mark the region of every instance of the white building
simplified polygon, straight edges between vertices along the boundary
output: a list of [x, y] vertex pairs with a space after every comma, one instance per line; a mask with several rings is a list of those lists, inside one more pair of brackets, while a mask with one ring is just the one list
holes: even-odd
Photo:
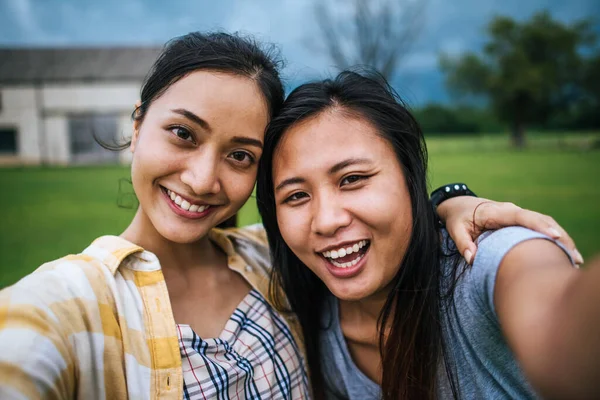
[[60, 164], [110, 162], [127, 161], [129, 152], [116, 153], [103, 150], [94, 140], [92, 133], [105, 141], [119, 140], [132, 134], [131, 114], [138, 99], [142, 82], [161, 49], [154, 48], [86, 48], [0, 49], [0, 165], [29, 164]]

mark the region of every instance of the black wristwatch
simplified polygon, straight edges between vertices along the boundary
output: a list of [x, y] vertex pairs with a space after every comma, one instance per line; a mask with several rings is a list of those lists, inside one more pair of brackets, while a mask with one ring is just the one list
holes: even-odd
[[432, 206], [435, 213], [438, 218], [438, 223], [440, 227], [443, 227], [444, 225], [437, 213], [437, 207], [444, 201], [451, 198], [459, 196], [472, 196], [477, 197], [477, 195], [467, 187], [467, 185], [463, 183], [450, 183], [442, 186], [436, 189], [431, 193], [430, 200]]

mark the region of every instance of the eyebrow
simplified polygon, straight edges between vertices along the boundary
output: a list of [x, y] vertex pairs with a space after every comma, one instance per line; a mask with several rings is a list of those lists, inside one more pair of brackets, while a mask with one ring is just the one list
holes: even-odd
[[305, 179], [298, 177], [293, 177], [295, 178], [290, 178], [283, 181], [275, 188], [275, 191], [279, 191], [280, 190], [284, 187], [288, 185], [296, 184], [305, 182]]
[[181, 115], [199, 125], [206, 130], [209, 131], [211, 130], [210, 125], [204, 120], [192, 112], [188, 110], [180, 108], [176, 109], [172, 109], [171, 111], [177, 114]]
[[[180, 108], [176, 109], [172, 109], [172, 112], [181, 115], [199, 125], [204, 129], [210, 132], [211, 128], [209, 124], [204, 120], [192, 112], [185, 109]], [[236, 136], [231, 139], [231, 142], [239, 144], [251, 145], [263, 149], [263, 143], [259, 140], [247, 137]]]
[[[328, 172], [329, 175], [332, 175], [342, 170], [347, 167], [358, 164], [366, 164], [371, 163], [371, 160], [364, 158], [352, 158], [340, 162], [331, 167]], [[303, 178], [298, 177], [294, 177], [285, 180], [280, 183], [275, 189], [275, 191], [280, 191], [283, 187], [294, 184], [304, 183], [307, 181]]]
[[257, 147], [261, 149], [263, 148], [263, 143], [259, 140], [247, 137], [240, 136], [236, 136], [231, 139], [233, 143], [249, 145]]
[[346, 160], [345, 160], [338, 163], [333, 166], [329, 169], [329, 175], [332, 175], [346, 168], [346, 167], [358, 164], [366, 164], [371, 163], [371, 160], [370, 160], [366, 158], [351, 158]]

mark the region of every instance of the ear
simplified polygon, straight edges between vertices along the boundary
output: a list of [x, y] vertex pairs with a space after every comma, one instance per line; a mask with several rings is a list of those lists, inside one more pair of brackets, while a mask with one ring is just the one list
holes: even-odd
[[139, 138], [139, 134], [141, 126], [142, 120], [137, 118], [137, 112], [140, 106], [141, 106], [141, 102], [139, 99], [135, 104], [133, 126], [133, 131], [131, 139], [130, 147], [130, 151], [133, 153], [135, 150], [136, 145]]

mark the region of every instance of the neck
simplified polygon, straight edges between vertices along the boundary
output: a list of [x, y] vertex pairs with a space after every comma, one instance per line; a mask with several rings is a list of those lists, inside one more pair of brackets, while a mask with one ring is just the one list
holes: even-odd
[[162, 236], [155, 228], [147, 216], [139, 206], [136, 214], [131, 223], [120, 236], [125, 239], [155, 254], [159, 260], [164, 273], [170, 270], [186, 270], [191, 268], [195, 268], [202, 264], [210, 265], [214, 264], [223, 255], [221, 250], [209, 240], [208, 235], [206, 235], [194, 242], [188, 243], [177, 243], [169, 240]]
[[385, 290], [374, 294], [366, 298], [358, 300], [340, 300], [340, 307], [352, 312], [361, 314], [363, 317], [367, 317], [376, 321], [381, 313], [388, 297], [389, 291]]
[[366, 298], [352, 301], [348, 300], [339, 300], [342, 330], [347, 338], [352, 337], [357, 341], [379, 348], [379, 337], [378, 320], [387, 300], [390, 291], [386, 289], [376, 293]]

